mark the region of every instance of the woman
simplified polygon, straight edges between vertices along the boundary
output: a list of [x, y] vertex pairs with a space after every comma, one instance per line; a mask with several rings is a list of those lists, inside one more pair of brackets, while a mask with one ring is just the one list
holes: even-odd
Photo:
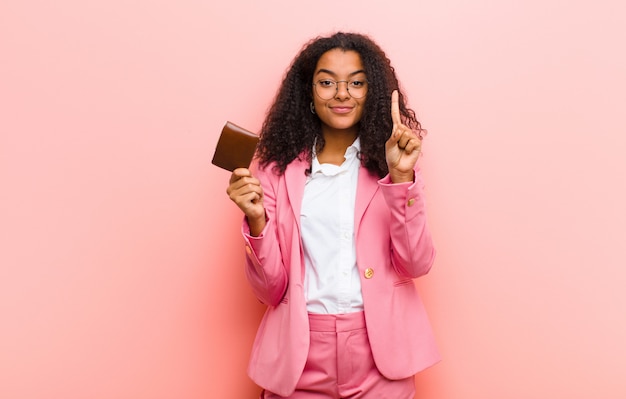
[[381, 49], [367, 36], [349, 33], [337, 33], [329, 37], [317, 38], [305, 45], [288, 70], [262, 128], [258, 152], [258, 169], [254, 175], [247, 169], [236, 169], [231, 176], [227, 193], [244, 213], [243, 233], [247, 255], [246, 274], [256, 296], [268, 306], [255, 340], [248, 371], [252, 379], [264, 388], [261, 398], [414, 398], [414, 374], [438, 361], [439, 357], [425, 311], [412, 279], [428, 273], [432, 264], [435, 252], [425, 218], [423, 184], [417, 163], [421, 148], [421, 127], [413, 111], [407, 107], [389, 60]]

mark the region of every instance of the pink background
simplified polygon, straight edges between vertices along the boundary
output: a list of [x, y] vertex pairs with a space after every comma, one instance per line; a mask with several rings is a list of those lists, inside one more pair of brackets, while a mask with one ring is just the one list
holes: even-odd
[[287, 64], [307, 39], [339, 29], [370, 33], [388, 53], [419, 116], [429, 131], [422, 166], [426, 177], [430, 224], [440, 253], [431, 274], [417, 282], [428, 306], [444, 360], [417, 377], [419, 399], [626, 398], [626, 147], [624, 113], [626, 104], [625, 7], [622, 1], [500, 0], [294, 2], [290, 1], [128, 0], [1, 0], [0, 17], [0, 397], [13, 399], [58, 398], [68, 399], [253, 398], [259, 391], [244, 374], [250, 346], [263, 310], [245, 283], [238, 211], [225, 195], [228, 173], [209, 165], [219, 131], [227, 119], [257, 131]]

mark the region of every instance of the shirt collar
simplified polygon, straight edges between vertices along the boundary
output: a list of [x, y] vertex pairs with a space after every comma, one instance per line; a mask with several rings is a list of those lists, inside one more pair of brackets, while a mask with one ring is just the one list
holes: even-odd
[[340, 166], [327, 164], [321, 165], [318, 160], [315, 151], [315, 145], [314, 147], [312, 163], [311, 168], [311, 176], [317, 174], [315, 173], [321, 172], [328, 175], [328, 174], [333, 175], [338, 173], [345, 169], [358, 155], [361, 149], [360, 144], [360, 139], [358, 136], [353, 143], [347, 148], [344, 155], [345, 159], [344, 163]]

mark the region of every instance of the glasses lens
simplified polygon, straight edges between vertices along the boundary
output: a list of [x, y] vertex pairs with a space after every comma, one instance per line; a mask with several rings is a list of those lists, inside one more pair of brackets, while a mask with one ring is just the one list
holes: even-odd
[[337, 92], [337, 84], [335, 81], [327, 79], [321, 79], [314, 84], [315, 90], [317, 95], [324, 100], [328, 100], [334, 97]]
[[360, 80], [356, 79], [348, 82], [348, 90], [351, 96], [354, 98], [358, 99], [364, 97], [367, 91], [367, 82], [364, 80]]

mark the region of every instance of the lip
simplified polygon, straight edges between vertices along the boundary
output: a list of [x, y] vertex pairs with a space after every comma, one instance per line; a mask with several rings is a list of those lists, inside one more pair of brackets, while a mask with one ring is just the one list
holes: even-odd
[[352, 111], [354, 107], [348, 106], [334, 106], [329, 108], [335, 113], [341, 114], [345, 114], [350, 112]]

